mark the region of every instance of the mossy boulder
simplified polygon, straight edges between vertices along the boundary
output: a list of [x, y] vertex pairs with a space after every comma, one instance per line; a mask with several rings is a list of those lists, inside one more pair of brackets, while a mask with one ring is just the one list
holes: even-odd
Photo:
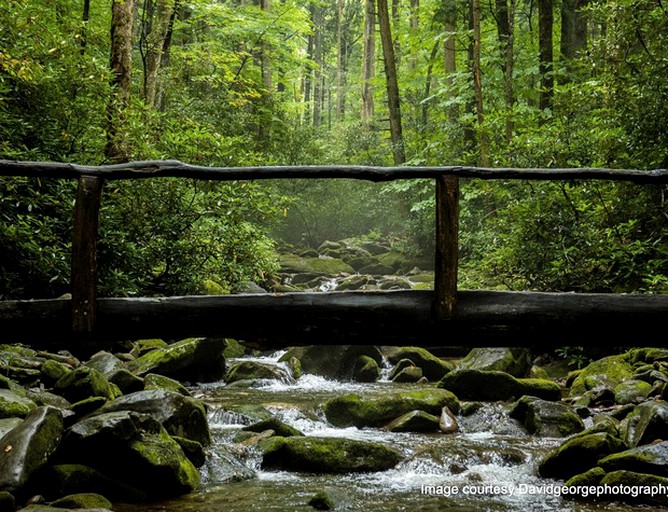
[[602, 468], [597, 466], [583, 473], [574, 476], [567, 480], [564, 485], [568, 487], [574, 487], [595, 486], [599, 485], [606, 472]]
[[461, 370], [457, 370], [446, 375], [438, 382], [438, 387], [450, 390], [463, 400], [504, 401], [518, 398], [525, 395], [529, 395], [546, 400], [557, 401], [561, 398], [561, 387], [551, 380], [535, 379], [518, 379], [506, 373], [497, 371]]
[[124, 394], [135, 392], [144, 389], [144, 379], [137, 376], [125, 368], [121, 368], [106, 375], [109, 382], [117, 386], [120, 391]]
[[249, 425], [242, 428], [243, 431], [247, 431], [259, 433], [269, 430], [274, 431], [275, 435], [283, 437], [301, 436], [305, 435], [297, 429], [283, 422], [277, 418], [273, 417]]
[[668, 477], [668, 441], [664, 441], [654, 444], [640, 446], [621, 452], [612, 454], [600, 460], [599, 465], [607, 472], [622, 470], [632, 471], [642, 473], [651, 474], [664, 477]]
[[61, 378], [55, 383], [54, 388], [55, 392], [72, 402], [77, 402], [88, 398], [92, 396], [99, 396], [107, 399], [112, 400], [121, 394], [120, 390], [106, 379], [102, 373], [95, 369], [84, 366], [81, 366]]
[[336, 474], [383, 471], [394, 467], [404, 458], [400, 452], [383, 444], [339, 438], [297, 437], [273, 437], [264, 441], [261, 446], [263, 451], [262, 467], [266, 469], [280, 469], [284, 470], [314, 473], [332, 473]]
[[600, 459], [624, 449], [624, 444], [617, 438], [606, 432], [600, 432], [590, 433], [586, 431], [569, 438], [560, 446], [550, 451], [541, 461], [539, 465], [539, 475], [548, 478], [568, 479], [597, 466]]
[[90, 368], [94, 368], [104, 375], [106, 375], [124, 367], [124, 362], [113, 354], [105, 351], [101, 351], [93, 355], [89, 360], [84, 363], [84, 365]]
[[657, 347], [643, 347], [641, 348], [636, 348], [628, 351], [627, 356], [629, 363], [634, 364], [643, 362], [646, 363], [652, 363], [656, 361], [668, 361], [668, 349]]
[[155, 349], [167, 348], [170, 345], [162, 339], [154, 339], [144, 339], [135, 341], [131, 350], [130, 353], [135, 358], [141, 357], [143, 355]]
[[48, 360], [41, 366], [42, 380], [48, 385], [52, 385], [60, 379], [72, 371], [71, 367], [63, 363], [52, 360]]
[[129, 411], [119, 411], [98, 415], [85, 419], [69, 428], [63, 441], [61, 457], [69, 462], [81, 462], [113, 478], [138, 487], [151, 497], [160, 498], [178, 495], [193, 490], [199, 485], [200, 477], [198, 471], [186, 456], [177, 442], [171, 438], [160, 422], [148, 415]]
[[161, 423], [170, 434], [194, 440], [206, 446], [211, 444], [211, 439], [206, 412], [202, 403], [196, 399], [166, 390], [158, 389], [156, 390], [145, 390], [120, 397], [106, 404], [98, 411], [100, 414], [118, 411], [133, 411], [149, 415]]
[[464, 369], [472, 369], [484, 371], [500, 371], [518, 377], [524, 377], [529, 369], [530, 363], [530, 352], [527, 348], [519, 347], [475, 347], [460, 363], [459, 368]]
[[189, 338], [164, 347], [151, 350], [140, 357], [127, 363], [127, 369], [137, 375], [142, 376], [152, 372], [184, 381], [205, 382], [217, 381], [223, 378], [225, 374], [225, 360], [223, 353], [226, 347], [225, 338]]
[[[649, 474], [640, 473], [624, 470], [608, 472], [600, 481], [600, 485], [607, 486], [611, 488], [620, 486], [629, 487], [635, 489], [664, 489], [668, 487], [668, 478]], [[616, 493], [609, 496], [610, 500], [617, 501], [664, 506], [668, 506], [668, 494], [659, 492], [642, 492], [635, 496], [634, 493], [622, 494]]]
[[564, 403], [547, 401], [529, 396], [524, 396], [514, 405], [510, 412], [510, 417], [514, 418], [521, 422], [529, 434], [545, 437], [566, 437], [585, 430], [584, 424], [572, 407]]
[[323, 409], [328, 422], [337, 427], [347, 427], [351, 426], [362, 427], [380, 427], [400, 416], [415, 410], [419, 410], [436, 416], [440, 415], [442, 408], [447, 405], [455, 414], [459, 409], [459, 402], [456, 396], [447, 390], [435, 389], [431, 388], [417, 391], [403, 392], [393, 392], [371, 397], [352, 394], [343, 395], [329, 400], [323, 404]]
[[634, 447], [645, 444], [651, 443], [657, 440], [664, 440], [668, 435], [668, 403], [661, 401], [649, 401], [638, 405], [627, 418], [624, 438], [628, 447]]
[[178, 393], [184, 396], [193, 397], [189, 390], [178, 381], [162, 375], [156, 374], [148, 374], [143, 378], [144, 390], [164, 390]]
[[36, 407], [36, 404], [31, 400], [14, 391], [7, 389], [0, 389], [0, 418], [24, 417], [32, 410]]
[[652, 385], [642, 380], [630, 379], [632, 380], [625, 381], [619, 384], [614, 388], [615, 402], [618, 404], [622, 405], [641, 402], [646, 399], [652, 389]]
[[582, 396], [588, 390], [603, 386], [614, 388], [623, 381], [630, 380], [634, 374], [634, 369], [626, 353], [621, 355], [615, 355], [606, 357], [591, 363], [580, 372], [573, 382], [570, 391], [570, 397]]
[[303, 258], [293, 254], [281, 254], [279, 257], [279, 264], [282, 272], [298, 274], [301, 273], [314, 273], [333, 276], [344, 273], [355, 273], [355, 271], [351, 266], [336, 258], [326, 257], [328, 258], [312, 257]]
[[231, 383], [239, 381], [253, 380], [276, 380], [288, 383], [294, 382], [292, 375], [282, 367], [266, 363], [254, 361], [242, 361], [232, 365], [225, 377], [226, 383]]
[[57, 507], [67, 509], [107, 509], [111, 510], [113, 507], [111, 502], [102, 495], [94, 493], [81, 493], [79, 494], [71, 494], [58, 499], [50, 503], [50, 507]]
[[10, 493], [5, 491], [0, 491], [0, 512], [14, 512], [16, 509], [16, 500], [14, 496]]
[[397, 418], [386, 425], [385, 429], [392, 432], [418, 432], [422, 433], [437, 432], [439, 431], [439, 417], [420, 410], [414, 410], [416, 411], [411, 411]]
[[402, 368], [391, 377], [392, 382], [401, 383], [416, 383], [423, 378], [423, 370], [415, 365], [411, 365]]
[[288, 362], [293, 356], [300, 361], [302, 372], [327, 378], [348, 381], [352, 380], [353, 372], [360, 356], [368, 356], [380, 365], [382, 361], [382, 354], [376, 346], [352, 345], [330, 345], [328, 346], [316, 346], [296, 347], [291, 349], [278, 360], [282, 362]]
[[351, 380], [355, 382], [374, 382], [378, 380], [381, 370], [376, 360], [366, 355], [361, 355], [356, 358], [354, 362], [351, 376]]
[[236, 340], [229, 338], [225, 338], [225, 348], [223, 352], [223, 355], [226, 359], [242, 357], [246, 352], [246, 347]]
[[424, 348], [418, 347], [401, 347], [398, 351], [394, 352], [389, 359], [390, 363], [397, 364], [400, 360], [405, 359], [412, 361], [414, 365], [422, 369], [424, 377], [433, 382], [436, 382], [455, 369], [455, 365], [451, 362], [442, 360]]
[[10, 418], [6, 418], [0, 419], [0, 439], [9, 432], [15, 428], [23, 422], [23, 419], [18, 417], [12, 417]]
[[63, 433], [63, 417], [60, 410], [50, 407], [39, 407], [32, 410], [21, 424], [13, 429], [0, 439], [0, 448], [2, 452], [0, 459], [0, 490], [13, 492], [20, 491], [37, 471], [48, 462], [58, 447]]

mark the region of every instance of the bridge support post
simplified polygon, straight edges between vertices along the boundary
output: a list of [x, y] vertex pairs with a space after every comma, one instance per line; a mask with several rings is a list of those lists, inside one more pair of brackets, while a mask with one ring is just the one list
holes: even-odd
[[444, 320], [453, 318], [457, 312], [458, 244], [459, 202], [459, 178], [451, 175], [443, 175], [436, 178], [436, 223], [434, 305], [433, 312], [435, 320]]
[[99, 215], [103, 180], [99, 178], [90, 176], [82, 176], [79, 180], [74, 211], [71, 261], [72, 329], [74, 333], [92, 333], [95, 327], [97, 307], [97, 246]]

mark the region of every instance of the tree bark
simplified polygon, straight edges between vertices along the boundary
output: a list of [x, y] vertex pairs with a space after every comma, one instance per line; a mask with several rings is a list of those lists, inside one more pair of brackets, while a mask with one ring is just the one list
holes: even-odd
[[478, 138], [479, 164], [484, 167], [489, 166], [488, 152], [488, 141], [484, 125], [484, 113], [482, 83], [481, 56], [480, 52], [481, 36], [481, 13], [480, 0], [471, 0], [471, 16], [473, 32], [472, 49], [472, 63], [474, 86], [475, 106], [476, 118], [478, 126]]
[[502, 67], [504, 78], [504, 95], [506, 111], [505, 118], [505, 137], [507, 141], [511, 141], [514, 128], [513, 118], [514, 98], [514, 84], [513, 79], [514, 57], [514, 18], [515, 4], [514, 0], [510, 0], [510, 8], [508, 5], [508, 0], [496, 0], [496, 10], [497, 28], [500, 50], [502, 61]]
[[388, 101], [393, 160], [395, 165], [402, 165], [406, 160], [402, 129], [402, 125], [397, 73], [387, 0], [378, 0], [377, 2], [381, 39], [383, 49], [384, 63]]
[[[444, 58], [445, 80], [447, 88], [447, 95], [448, 99], [453, 99], [456, 95], [454, 88], [454, 75], [456, 71], [456, 41], [457, 19], [457, 4], [456, 0], [447, 0], [444, 13], [444, 30], [446, 34], [443, 47], [444, 53]], [[453, 124], [458, 123], [459, 110], [456, 104], [452, 104], [447, 113], [449, 122]]]
[[570, 61], [580, 56], [587, 46], [587, 18], [582, 12], [582, 8], [586, 6], [589, 0], [562, 0], [561, 9], [561, 29], [560, 52], [562, 56], [566, 61], [567, 67]]
[[144, 101], [147, 106], [155, 108], [158, 91], [158, 76], [163, 64], [163, 58], [169, 47], [168, 35], [170, 35], [170, 29], [173, 25], [173, 14], [175, 13], [176, 3], [174, 0], [157, 0], [155, 11], [154, 19], [149, 23], [144, 24], [147, 31], [141, 38], [145, 41], [144, 56]]
[[364, 37], [362, 80], [362, 105], [361, 116], [363, 126], [369, 129], [373, 125], [374, 109], [374, 99], [372, 82], [375, 77], [375, 22], [376, 18], [375, 7], [375, 0], [365, 0], [365, 14]]
[[554, 87], [553, 66], [553, 0], [538, 0], [539, 20], [539, 53], [540, 63], [539, 67], [540, 77], [539, 110], [543, 111], [552, 109]]
[[323, 44], [323, 8], [315, 5], [313, 13], [313, 19], [315, 28], [314, 41], [314, 56], [316, 64], [313, 97], [313, 125], [317, 128], [322, 125], [322, 116], [324, 92], [323, 87], [323, 71], [324, 65]]

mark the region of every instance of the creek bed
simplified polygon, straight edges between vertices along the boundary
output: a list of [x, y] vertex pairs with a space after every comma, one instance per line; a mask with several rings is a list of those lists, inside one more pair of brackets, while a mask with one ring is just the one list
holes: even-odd
[[[563, 482], [537, 477], [536, 467], [539, 460], [549, 449], [559, 444], [559, 439], [528, 436], [508, 414], [509, 404], [487, 403], [470, 417], [458, 417], [461, 432], [451, 435], [437, 434], [393, 433], [371, 428], [334, 428], [326, 423], [320, 407], [327, 399], [352, 392], [369, 397], [392, 390], [414, 390], [416, 385], [401, 385], [383, 381], [370, 384], [341, 383], [306, 374], [294, 384], [268, 380], [250, 388], [229, 386], [221, 382], [193, 387], [190, 391], [208, 405], [210, 426], [214, 440], [206, 465], [202, 468], [202, 486], [200, 490], [173, 500], [141, 505], [118, 504], [114, 509], [120, 512], [189, 512], [312, 511], [309, 501], [317, 492], [325, 491], [336, 504], [335, 510], [362, 510], [366, 512], [411, 511], [503, 511], [654, 512], [667, 509], [614, 503], [572, 502], [561, 497], [553, 490]], [[238, 445], [233, 439], [262, 407], [308, 436], [336, 437], [379, 442], [400, 450], [406, 457], [396, 468], [384, 472], [339, 475], [321, 475], [260, 469], [261, 456], [257, 448]], [[231, 481], [228, 466], [220, 462], [231, 458], [238, 467], [257, 472], [254, 478], [236, 482]], [[253, 359], [278, 365], [276, 356]]]

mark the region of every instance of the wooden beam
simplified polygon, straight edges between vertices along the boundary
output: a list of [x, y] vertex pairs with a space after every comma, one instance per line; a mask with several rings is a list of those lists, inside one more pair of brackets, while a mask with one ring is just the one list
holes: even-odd
[[493, 168], [458, 166], [446, 166], [438, 167], [410, 166], [390, 167], [333, 165], [325, 166], [265, 166], [243, 167], [215, 167], [197, 166], [171, 160], [144, 161], [102, 166], [85, 166], [68, 163], [0, 160], [0, 175], [77, 179], [84, 175], [93, 176], [110, 180], [125, 179], [140, 179], [160, 177], [177, 177], [204, 180], [308, 179], [334, 178], [367, 180], [378, 182], [402, 179], [435, 178], [446, 174], [463, 178], [519, 180], [552, 180], [597, 179], [653, 184], [668, 184], [668, 169], [640, 170], [596, 168]]
[[[149, 298], [106, 298], [98, 300], [97, 328], [84, 348], [90, 351], [110, 345], [111, 341], [156, 337], [170, 340], [193, 336], [228, 337], [254, 342], [265, 348], [318, 344], [359, 344], [441, 346], [530, 346], [545, 349], [556, 346], [589, 345], [627, 346], [637, 340], [653, 346], [666, 346], [666, 340], [655, 334], [665, 331], [665, 320], [668, 316], [668, 295], [583, 294], [486, 291], [459, 291], [458, 296], [458, 316], [444, 323], [432, 319], [433, 293], [428, 291], [393, 291], [389, 292], [355, 292], [259, 294]], [[72, 349], [69, 300], [0, 301], [0, 331], [5, 342], [24, 342], [53, 349]]]
[[459, 179], [455, 176], [441, 176], [436, 179], [436, 230], [434, 297], [434, 312], [436, 320], [445, 320], [453, 318], [457, 311], [458, 244], [459, 196]]
[[97, 303], [97, 245], [99, 214], [102, 188], [102, 180], [96, 177], [82, 176], [79, 180], [74, 211], [71, 263], [71, 317], [73, 333], [90, 333], [94, 331], [96, 319]]

